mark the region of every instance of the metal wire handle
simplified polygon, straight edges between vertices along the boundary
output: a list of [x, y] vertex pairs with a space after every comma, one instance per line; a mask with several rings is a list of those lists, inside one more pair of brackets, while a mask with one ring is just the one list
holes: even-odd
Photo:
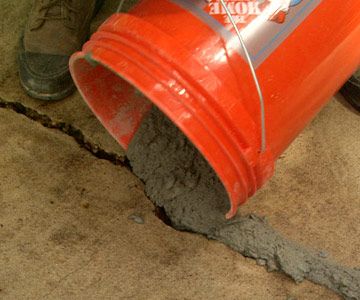
[[254, 80], [257, 91], [259, 98], [261, 114], [261, 153], [264, 153], [266, 150], [266, 131], [265, 110], [264, 99], [262, 90], [256, 73], [255, 68], [244, 40], [229, 10], [224, 1], [225, 0], [220, 0], [221, 4], [223, 7], [227, 15], [235, 30], [246, 57], [248, 63], [251, 71], [252, 76]]
[[121, 0], [117, 10], [116, 12], [118, 13], [121, 12], [123, 5], [125, 2], [125, 0]]
[[[262, 91], [256, 72], [255, 68], [244, 40], [227, 6], [226, 5], [224, 0], [219, 0], [226, 13], [237, 35], [241, 45], [245, 54], [246, 59], [250, 68], [252, 76], [254, 80], [257, 91], [259, 98], [260, 107], [261, 115], [261, 147], [260, 152], [262, 153], [266, 151], [266, 131], [265, 110], [264, 99]], [[120, 0], [119, 7], [118, 5], [117, 13], [121, 12], [123, 6], [126, 0]]]

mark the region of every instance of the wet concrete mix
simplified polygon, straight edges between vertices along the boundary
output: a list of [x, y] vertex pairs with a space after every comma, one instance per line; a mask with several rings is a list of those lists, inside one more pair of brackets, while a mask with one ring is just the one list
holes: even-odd
[[209, 238], [223, 243], [245, 256], [256, 259], [258, 264], [267, 267], [268, 271], [281, 271], [289, 276], [298, 283], [306, 279], [329, 288], [346, 299], [360, 299], [360, 269], [353, 269], [341, 266], [330, 260], [325, 258], [320, 253], [313, 251], [284, 238], [271, 227], [264, 218], [254, 215], [239, 215], [228, 221], [224, 217], [229, 208], [229, 202], [225, 189], [212, 169], [197, 150], [174, 124], [170, 121], [157, 109], [153, 108], [151, 112], [144, 121], [130, 145], [127, 154], [135, 174], [144, 181], [147, 195], [156, 206], [164, 209], [174, 228], [181, 230], [202, 234]]

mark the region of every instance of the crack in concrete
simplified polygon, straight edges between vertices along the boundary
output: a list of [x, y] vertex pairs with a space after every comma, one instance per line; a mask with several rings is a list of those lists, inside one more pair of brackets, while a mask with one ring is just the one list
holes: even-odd
[[[347, 299], [360, 299], [360, 270], [340, 266], [322, 257], [321, 253], [316, 253], [287, 240], [275, 231], [264, 219], [254, 215], [240, 216], [229, 222], [223, 221], [223, 214], [229, 207], [223, 207], [223, 203], [213, 203], [197, 201], [190, 201], [183, 197], [184, 193], [198, 193], [197, 186], [202, 179], [203, 174], [195, 174], [193, 168], [202, 169], [200, 157], [196, 157], [194, 150], [188, 148], [190, 144], [180, 138], [176, 142], [177, 130], [172, 124], [168, 124], [164, 128], [169, 131], [167, 138], [175, 138], [175, 143], [160, 139], [161, 149], [156, 154], [163, 159], [165, 150], [169, 157], [169, 151], [179, 159], [179, 149], [187, 149], [185, 156], [187, 161], [191, 161], [191, 166], [181, 165], [180, 169], [186, 173], [181, 175], [180, 184], [177, 178], [173, 178], [173, 174], [165, 173], [166, 179], [162, 178], [163, 174], [153, 174], [154, 170], [161, 173], [165, 167], [160, 165], [151, 170], [153, 164], [159, 162], [157, 158], [151, 157], [141, 149], [159, 150], [159, 144], [155, 147], [144, 147], [143, 143], [147, 146], [147, 140], [151, 138], [151, 144], [157, 144], [156, 139], [167, 134], [160, 135], [144, 138], [144, 128], [149, 136], [149, 122], [144, 122], [135, 139], [130, 146], [130, 156], [134, 165], [134, 173], [128, 159], [106, 151], [88, 140], [81, 130], [70, 124], [63, 122], [55, 121], [48, 116], [40, 113], [34, 109], [25, 106], [21, 103], [8, 101], [0, 98], [0, 108], [7, 109], [23, 115], [49, 129], [56, 129], [73, 138], [83, 148], [99, 159], [104, 159], [115, 165], [119, 165], [128, 169], [145, 182], [147, 194], [155, 205], [155, 214], [167, 224], [178, 230], [184, 230], [205, 235], [209, 238], [217, 240], [227, 245], [244, 256], [255, 259], [259, 265], [266, 266], [269, 271], [280, 271], [293, 278], [295, 282], [300, 282], [305, 279], [327, 287]], [[215, 190], [220, 186], [214, 178], [210, 178], [210, 184], [206, 184], [207, 189], [210, 185], [216, 189], [209, 189], [216, 197], [224, 193], [221, 185], [220, 192]], [[174, 165], [172, 172], [177, 168], [176, 163], [180, 161], [169, 159]], [[142, 154], [140, 160], [136, 157], [140, 148]], [[143, 164], [143, 154], [147, 161], [153, 163]], [[156, 126], [163, 125], [161, 120]], [[212, 171], [208, 169], [207, 170], [211, 177]], [[161, 193], [166, 192], [166, 196]]]
[[74, 126], [65, 122], [57, 121], [53, 120], [50, 116], [40, 113], [34, 109], [28, 107], [19, 102], [9, 101], [0, 98], [0, 108], [10, 110], [22, 115], [34, 121], [39, 123], [45, 127], [50, 129], [54, 129], [58, 130], [67, 135], [71, 137], [76, 141], [79, 146], [85, 149], [98, 159], [106, 160], [115, 165], [125, 167], [131, 171], [130, 165], [126, 157], [119, 156], [115, 153], [108, 152], [100, 147], [96, 144], [87, 139], [82, 131]]

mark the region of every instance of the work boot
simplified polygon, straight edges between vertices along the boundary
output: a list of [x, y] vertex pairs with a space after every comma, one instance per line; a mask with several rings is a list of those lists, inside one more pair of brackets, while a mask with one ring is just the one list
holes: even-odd
[[359, 69], [342, 88], [341, 91], [345, 98], [356, 110], [360, 112], [360, 69]]
[[20, 82], [29, 96], [43, 100], [58, 100], [64, 98], [72, 93], [75, 89], [69, 70], [69, 61], [70, 55], [79, 50], [88, 37], [90, 28], [90, 23], [92, 19], [101, 7], [103, 0], [35, 0], [33, 7], [31, 11], [25, 31], [20, 43], [19, 64]]

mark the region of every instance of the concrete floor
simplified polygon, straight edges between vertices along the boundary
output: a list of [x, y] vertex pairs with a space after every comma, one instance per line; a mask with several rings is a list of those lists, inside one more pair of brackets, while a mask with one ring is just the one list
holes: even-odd
[[[63, 101], [49, 104], [32, 100], [24, 95], [18, 83], [16, 63], [17, 44], [31, 0], [10, 1], [0, 0], [1, 32], [0, 52], [3, 62], [0, 67], [0, 105], [9, 107], [0, 109], [0, 134], [2, 138], [0, 166], [0, 299], [264, 299], [337, 299], [336, 295], [322, 287], [307, 282], [297, 285], [281, 274], [268, 272], [253, 261], [245, 258], [222, 245], [193, 234], [177, 232], [155, 217], [152, 204], [144, 195], [142, 184], [126, 168], [92, 155], [98, 149], [103, 149], [121, 161], [125, 154], [101, 126], [77, 94]], [[337, 95], [278, 161], [276, 174], [269, 184], [241, 209], [245, 214], [251, 212], [267, 217], [271, 225], [284, 235], [311, 248], [320, 250], [339, 263], [352, 267], [360, 267], [360, 131], [360, 117]], [[54, 124], [67, 124], [80, 131], [85, 138], [77, 141], [59, 129], [49, 129], [23, 115], [12, 110], [21, 104], [26, 112], [32, 111], [44, 116]], [[96, 20], [94, 27], [118, 4], [107, 0], [106, 6]], [[128, 218], [134, 214], [142, 218], [145, 224], [138, 224]], [[85, 142], [92, 151], [79, 147]]]

